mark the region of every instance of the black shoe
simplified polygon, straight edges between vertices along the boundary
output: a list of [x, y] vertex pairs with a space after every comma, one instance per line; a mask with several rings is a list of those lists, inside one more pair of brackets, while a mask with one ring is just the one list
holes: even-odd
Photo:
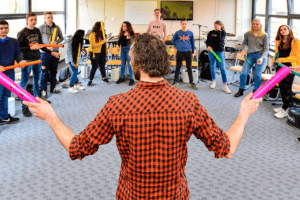
[[109, 83], [109, 81], [107, 77], [103, 78], [103, 80], [104, 82]]
[[125, 82], [125, 78], [121, 78], [121, 76], [118, 81], [117, 80], [116, 84], [120, 84], [121, 82]]
[[91, 86], [92, 85], [92, 81], [89, 81], [87, 85], [87, 86]]
[[235, 97], [243, 96], [243, 91], [245, 90], [240, 89], [239, 90], [234, 96]]
[[130, 79], [129, 86], [135, 85], [133, 84], [135, 83], [133, 79]]
[[55, 87], [56, 88], [51, 88], [50, 91], [50, 93], [59, 94], [61, 94], [61, 91]]
[[198, 88], [196, 84], [195, 83], [191, 83], [190, 86], [192, 88], [195, 90], [198, 90]]
[[24, 117], [31, 117], [32, 115], [32, 114], [29, 110], [28, 106], [27, 106], [23, 108], [22, 107], [22, 112]]
[[0, 120], [0, 124], [13, 124], [19, 122], [19, 118], [17, 118], [11, 117], [9, 114], [9, 117], [5, 119]]
[[296, 138], [296, 142], [300, 143], [300, 137], [298, 138]]
[[179, 85], [180, 84], [176, 81], [175, 80], [172, 84], [173, 86], [178, 87]]
[[46, 90], [42, 90], [41, 93], [41, 98], [46, 99], [47, 97], [47, 91]]

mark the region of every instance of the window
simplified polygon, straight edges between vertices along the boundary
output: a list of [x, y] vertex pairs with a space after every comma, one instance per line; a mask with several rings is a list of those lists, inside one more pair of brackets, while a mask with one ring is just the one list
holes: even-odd
[[21, 31], [25, 26], [26, 21], [24, 20], [26, 19], [18, 19], [14, 20], [7, 20], [7, 21], [9, 24], [9, 31], [8, 36], [13, 38], [17, 38], [17, 33]]
[[[44, 17], [43, 13], [46, 11], [52, 11], [54, 16], [54, 22], [59, 25], [61, 29], [64, 34], [66, 33], [66, 6], [66, 0], [30, 0], [32, 1], [24, 0], [1, 0], [0, 13], [0, 20], [8, 20], [10, 23], [10, 27], [11, 31], [8, 36], [16, 37], [16, 32], [15, 28], [20, 30], [22, 26], [23, 27], [27, 26], [25, 21], [26, 17], [26, 13], [33, 12], [37, 14], [37, 27], [41, 25], [44, 21]], [[76, 13], [76, 8], [75, 10], [69, 10]]]
[[253, 5], [252, 12], [252, 19], [256, 18], [260, 19], [265, 31], [269, 35], [270, 49], [271, 51], [275, 49], [275, 39], [279, 26], [285, 24], [289, 25], [292, 29], [294, 33], [295, 37], [300, 38], [300, 0], [252, 0]]

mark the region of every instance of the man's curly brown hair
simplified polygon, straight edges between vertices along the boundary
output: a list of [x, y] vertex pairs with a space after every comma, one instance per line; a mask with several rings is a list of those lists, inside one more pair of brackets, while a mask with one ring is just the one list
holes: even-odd
[[135, 37], [133, 40], [133, 44], [131, 47], [131, 52], [133, 56], [133, 60], [134, 66], [132, 67], [137, 67], [140, 69], [150, 77], [163, 77], [167, 75], [171, 72], [171, 67], [167, 50], [165, 44], [160, 40], [156, 37], [148, 33], [144, 33]]

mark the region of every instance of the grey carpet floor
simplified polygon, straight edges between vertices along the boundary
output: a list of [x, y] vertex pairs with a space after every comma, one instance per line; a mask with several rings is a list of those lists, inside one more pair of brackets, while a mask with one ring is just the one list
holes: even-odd
[[[192, 136], [188, 144], [189, 155], [186, 170], [190, 192], [190, 200], [206, 199], [261, 200], [299, 200], [300, 176], [299, 170], [300, 162], [300, 144], [295, 142], [295, 138], [300, 136], [300, 131], [287, 125], [286, 119], [275, 119], [272, 102], [263, 102], [256, 113], [248, 121], [243, 138], [236, 152], [231, 159], [215, 159], [213, 154], [207, 150], [201, 141]], [[16, 116], [21, 118], [18, 124], [0, 126], [0, 200], [7, 200], [26, 199], [49, 200], [97, 199], [114, 200], [121, 162], [114, 138], [109, 144], [101, 146], [95, 155], [86, 157], [82, 160], [71, 161], [68, 154], [57, 139], [51, 128], [45, 122], [34, 117], [26, 118], [22, 117], [20, 102], [16, 102]], [[94, 80], [95, 86], [86, 88], [87, 80], [81, 80], [86, 89], [76, 94], [71, 94], [65, 89], [60, 89], [64, 92], [59, 95], [51, 95], [49, 99], [59, 118], [73, 131], [77, 134], [87, 126], [100, 110], [111, 95], [127, 91], [131, 89], [127, 82], [117, 85], [113, 81], [108, 84], [102, 82], [98, 71]], [[239, 88], [235, 86], [228, 86], [232, 90], [232, 94], [227, 94], [222, 91], [222, 83], [218, 74], [217, 86], [214, 90], [210, 89], [208, 83], [200, 82], [198, 91], [194, 91], [185, 84], [180, 84], [179, 89], [193, 91], [218, 125], [226, 131], [238, 115], [242, 98], [234, 98], [233, 95]], [[251, 87], [246, 93], [250, 93]]]

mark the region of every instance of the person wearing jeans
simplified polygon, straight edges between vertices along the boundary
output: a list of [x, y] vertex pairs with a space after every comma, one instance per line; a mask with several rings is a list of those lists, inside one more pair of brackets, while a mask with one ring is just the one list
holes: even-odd
[[[77, 30], [72, 38], [68, 43], [66, 55], [65, 59], [65, 63], [69, 64], [72, 70], [72, 74], [70, 80], [69, 88], [69, 92], [74, 93], [78, 93], [78, 90], [76, 89], [82, 90], [86, 89], [81, 85], [78, 82], [77, 76], [78, 74], [78, 63], [79, 57], [80, 55], [78, 55], [79, 50], [79, 46], [82, 47], [83, 42], [83, 38], [85, 34], [85, 31], [80, 29], [78, 30]], [[83, 51], [87, 52], [86, 49], [82, 48], [81, 48], [79, 54]]]
[[[207, 37], [207, 42], [206, 42], [209, 52], [208, 50], [208, 55], [210, 62], [211, 75], [212, 79], [212, 83], [210, 86], [211, 89], [214, 89], [216, 86], [216, 65], [218, 65], [221, 71], [222, 79], [224, 87], [223, 88], [224, 91], [229, 94], [231, 93], [227, 85], [227, 76], [225, 66], [225, 53], [224, 55], [225, 40], [226, 34], [224, 24], [220, 21], [219, 20], [214, 23], [214, 30], [210, 31]], [[213, 50], [218, 56], [221, 60], [221, 62], [220, 63], [212, 53]]]
[[[254, 19], [252, 22], [251, 30], [245, 34], [243, 43], [242, 44], [242, 53], [243, 57], [246, 55], [251, 63], [250, 65], [246, 62], [244, 62], [243, 68], [241, 73], [240, 76], [240, 85], [239, 90], [234, 96], [234, 97], [238, 97], [243, 95], [243, 91], [245, 90], [246, 80], [247, 82], [247, 76], [249, 72], [255, 63], [255, 76], [253, 93], [258, 89], [261, 83], [261, 77], [262, 71], [266, 64], [267, 57], [269, 45], [268, 42], [268, 36], [266, 33], [262, 32], [262, 26], [259, 19]], [[248, 48], [247, 50], [247, 54], [244, 49], [245, 49], [246, 44]]]
[[130, 41], [132, 37], [134, 37], [135, 34], [133, 30], [130, 22], [125, 21], [122, 24], [118, 38], [119, 38], [118, 42], [118, 46], [121, 46], [121, 72], [119, 80], [115, 83], [118, 84], [125, 81], [127, 79], [123, 76], [125, 75], [126, 63], [127, 63], [130, 76], [130, 80], [129, 85], [130, 86], [134, 85], [134, 81], [133, 74], [132, 66], [130, 64], [129, 49], [130, 51]]
[[181, 26], [181, 30], [177, 31], [174, 35], [172, 39], [172, 41], [174, 45], [177, 50], [176, 59], [176, 69], [175, 74], [174, 81], [172, 85], [177, 86], [179, 86], [179, 75], [183, 59], [184, 57], [186, 61], [186, 66], [188, 73], [190, 85], [190, 87], [196, 90], [199, 88], [196, 85], [193, 81], [192, 66], [191, 67], [192, 61], [192, 54], [194, 54], [195, 50], [194, 37], [192, 32], [187, 29], [187, 19], [182, 19], [180, 24]]

